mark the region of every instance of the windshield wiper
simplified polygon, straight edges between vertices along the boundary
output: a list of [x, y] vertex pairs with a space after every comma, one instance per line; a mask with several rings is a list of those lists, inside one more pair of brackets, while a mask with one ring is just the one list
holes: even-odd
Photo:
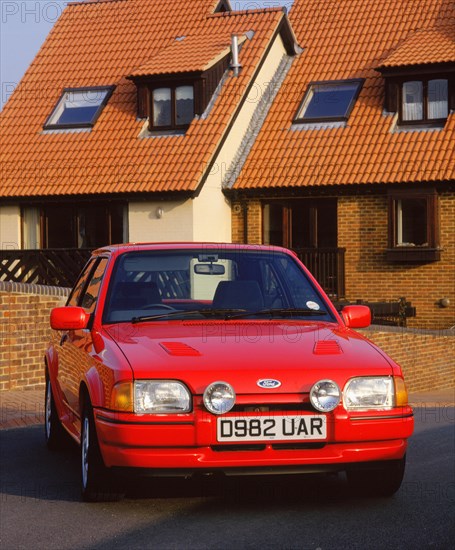
[[215, 309], [204, 308], [193, 310], [177, 310], [159, 314], [135, 317], [130, 320], [133, 324], [155, 320], [163, 319], [175, 316], [184, 316], [200, 314], [206, 317], [210, 317], [216, 315], [222, 315], [225, 320], [240, 319], [246, 317], [262, 315], [269, 315], [270, 317], [281, 316], [291, 317], [296, 316], [316, 316], [328, 314], [326, 310], [315, 310], [307, 308], [276, 308], [264, 309], [256, 311], [248, 311], [240, 309]]
[[264, 309], [256, 311], [247, 311], [238, 313], [231, 315], [227, 315], [225, 318], [229, 320], [234, 319], [239, 319], [245, 317], [261, 315], [270, 315], [271, 317], [278, 316], [287, 316], [291, 317], [296, 316], [315, 316], [324, 315], [328, 312], [324, 310], [317, 310], [306, 308], [271, 308], [269, 309]]
[[201, 308], [203, 309], [189, 310], [177, 310], [159, 314], [135, 317], [131, 318], [131, 323], [135, 324], [141, 322], [146, 322], [152, 320], [156, 320], [169, 317], [182, 315], [184, 316], [197, 314], [201, 314], [205, 316], [222, 315], [227, 319], [229, 314], [233, 314], [241, 312], [245, 312], [245, 310], [239, 309], [217, 309]]

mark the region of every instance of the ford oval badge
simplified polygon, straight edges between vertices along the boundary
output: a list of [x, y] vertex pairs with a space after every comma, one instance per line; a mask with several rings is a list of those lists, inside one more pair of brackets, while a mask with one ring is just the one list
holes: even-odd
[[275, 379], [261, 379], [257, 381], [257, 385], [262, 388], [267, 389], [272, 389], [277, 388], [281, 386], [281, 382]]

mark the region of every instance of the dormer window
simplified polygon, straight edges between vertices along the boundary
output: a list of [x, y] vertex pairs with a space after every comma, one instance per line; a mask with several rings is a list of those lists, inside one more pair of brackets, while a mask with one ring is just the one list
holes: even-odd
[[56, 106], [44, 125], [44, 129], [60, 129], [83, 128], [92, 128], [113, 91], [114, 87], [109, 87], [100, 87], [69, 89], [65, 89]]
[[308, 89], [298, 110], [294, 121], [295, 123], [316, 122], [345, 121], [348, 119], [361, 88], [363, 80], [346, 80], [344, 81], [316, 82], [310, 83]]
[[153, 88], [151, 95], [152, 102], [151, 106], [150, 129], [161, 129], [184, 128], [188, 127], [194, 117], [194, 88], [191, 84], [181, 86]]
[[228, 70], [231, 56], [229, 39], [215, 36], [205, 39], [202, 45], [199, 35], [189, 36], [182, 35], [175, 38], [171, 45], [165, 48], [152, 59], [136, 69], [127, 77], [135, 83], [137, 91], [137, 118], [147, 121], [147, 126], [141, 130], [141, 137], [176, 135], [183, 135], [196, 117], [205, 117], [213, 104], [213, 99], [218, 94]]
[[392, 66], [384, 65], [376, 69], [383, 75], [385, 82], [385, 100], [384, 107], [386, 114], [396, 113], [396, 119], [397, 129], [412, 130], [443, 128], [451, 112], [455, 107], [455, 76], [453, 64], [443, 63], [437, 63], [424, 66]]
[[401, 85], [401, 97], [399, 119], [399, 123], [404, 124], [434, 123], [443, 122], [447, 119], [449, 111], [448, 96], [449, 81], [445, 78], [440, 78], [432, 79], [426, 78], [421, 80], [411, 80], [403, 81]]
[[214, 95], [218, 86], [227, 70], [229, 65], [229, 55], [225, 55], [222, 59], [206, 70], [190, 73], [150, 75], [144, 74], [134, 75], [130, 77], [135, 83], [137, 90], [137, 115], [139, 119], [147, 119], [149, 135], [179, 135], [184, 134], [195, 117], [203, 115]]

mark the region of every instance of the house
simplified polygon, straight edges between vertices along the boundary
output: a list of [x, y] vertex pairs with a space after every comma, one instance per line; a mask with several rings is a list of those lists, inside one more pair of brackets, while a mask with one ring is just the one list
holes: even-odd
[[158, 0], [89, 0], [69, 4], [0, 116], [0, 239], [1, 245], [0, 280], [56, 280], [68, 268], [73, 276], [90, 249], [105, 243], [152, 240], [227, 241], [287, 245], [295, 250], [335, 300], [397, 303], [403, 296], [416, 307], [417, 316], [409, 320], [409, 326], [445, 328], [455, 325], [455, 6], [450, 0], [295, 0], [288, 16], [279, 8], [234, 12], [227, 0], [176, 0], [169, 4]]
[[231, 206], [221, 191], [223, 173], [229, 172], [251, 121], [266, 104], [257, 101], [258, 89], [270, 104], [298, 49], [285, 9], [277, 8], [232, 12], [227, 0], [175, 0], [171, 3], [160, 0], [89, 0], [69, 3], [0, 115], [0, 237], [2, 252], [0, 278], [25, 281], [72, 283], [59, 275], [70, 266], [72, 280], [91, 249], [107, 243], [145, 241], [231, 241]]
[[302, 52], [294, 62], [254, 140], [244, 147], [235, 171], [225, 185], [225, 193], [233, 203], [233, 240], [284, 245], [295, 249], [335, 297], [353, 301], [360, 299], [370, 302], [393, 301], [405, 296], [416, 308], [416, 317], [408, 322], [409, 326], [447, 328], [455, 324], [455, 3], [451, 0], [295, 0], [290, 13], [290, 19]]

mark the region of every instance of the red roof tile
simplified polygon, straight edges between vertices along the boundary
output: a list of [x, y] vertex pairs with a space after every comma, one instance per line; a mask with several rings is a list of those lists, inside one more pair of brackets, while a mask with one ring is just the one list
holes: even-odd
[[[283, 11], [275, 9], [213, 15], [215, 0], [192, 0], [190, 13], [188, 0], [123, 0], [119, 1], [74, 4], [67, 7], [0, 115], [0, 163], [1, 177], [0, 196], [11, 197], [137, 192], [175, 192], [196, 190], [203, 170], [207, 165], [238, 105], [239, 91], [244, 90], [249, 82], [284, 16]], [[231, 33], [244, 34], [251, 29], [255, 31], [253, 39], [244, 43], [241, 51], [242, 71], [239, 77], [227, 79], [207, 119], [194, 119], [185, 135], [142, 139], [138, 137], [145, 122], [137, 120], [135, 84], [126, 78], [136, 68], [155, 58], [175, 44], [175, 37], [222, 37], [223, 46]], [[115, 85], [115, 90], [91, 131], [55, 133], [43, 132], [43, 126], [65, 88]], [[182, 59], [176, 56], [175, 63], [182, 66]]]
[[381, 67], [396, 67], [409, 65], [441, 63], [455, 62], [455, 23], [451, 24], [450, 19], [442, 29], [435, 28], [418, 30], [403, 42], [381, 65]]
[[[387, 63], [401, 64], [453, 62], [455, 7], [453, 0], [325, 0], [295, 0], [290, 13], [290, 19], [299, 44], [305, 49], [294, 62], [280, 90], [233, 188], [245, 190], [343, 184], [392, 183], [455, 180], [455, 115], [451, 112], [443, 129], [392, 133], [393, 117], [384, 115], [384, 79], [375, 68]], [[304, 125], [293, 125], [293, 120], [310, 81], [366, 78], [346, 126], [342, 128], [326, 126], [322, 129], [310, 129]], [[437, 164], [426, 163], [437, 158]]]
[[230, 35], [224, 29], [220, 29], [220, 33], [207, 35], [198, 35], [178, 37], [172, 44], [162, 50], [150, 61], [132, 72], [131, 76], [135, 77], [153, 75], [185, 72], [202, 71], [206, 70], [222, 58], [229, 54], [230, 50]]

